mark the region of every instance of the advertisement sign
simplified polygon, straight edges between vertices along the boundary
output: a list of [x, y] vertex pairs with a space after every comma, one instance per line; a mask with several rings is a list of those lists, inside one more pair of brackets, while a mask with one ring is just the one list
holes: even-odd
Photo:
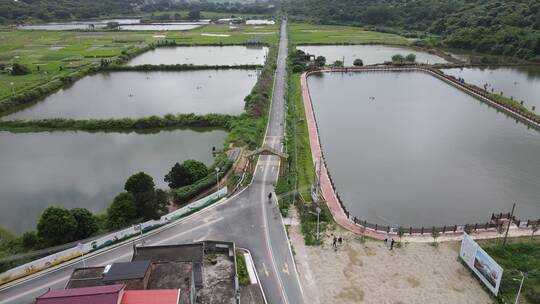
[[461, 245], [460, 256], [464, 261], [477, 275], [484, 284], [491, 290], [494, 295], [497, 295], [502, 277], [503, 270], [478, 244], [466, 233], [464, 233], [464, 237]]

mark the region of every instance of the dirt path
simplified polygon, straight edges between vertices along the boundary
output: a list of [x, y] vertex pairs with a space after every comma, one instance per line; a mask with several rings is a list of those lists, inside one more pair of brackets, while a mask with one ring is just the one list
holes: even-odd
[[295, 259], [304, 291], [305, 303], [315, 304], [336, 303], [378, 303], [382, 304], [415, 303], [492, 303], [490, 296], [482, 289], [479, 283], [458, 260], [459, 243], [453, 242], [442, 243], [435, 247], [429, 244], [410, 243], [390, 251], [382, 241], [367, 240], [363, 242], [360, 237], [341, 228], [333, 232], [343, 237], [344, 242], [336, 251], [332, 247], [332, 236], [327, 235], [324, 245], [316, 247], [305, 246], [299, 225], [289, 227], [289, 233], [295, 254]]

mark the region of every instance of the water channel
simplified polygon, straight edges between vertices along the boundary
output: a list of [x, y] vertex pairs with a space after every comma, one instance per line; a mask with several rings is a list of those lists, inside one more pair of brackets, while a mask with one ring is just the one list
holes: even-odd
[[211, 150], [213, 146], [221, 147], [227, 135], [225, 131], [215, 130], [209, 131], [175, 130], [152, 134], [118, 133], [55, 132], [49, 133], [28, 133], [18, 134], [0, 131], [0, 225], [19, 233], [33, 229], [37, 219], [45, 207], [52, 205], [61, 205], [68, 208], [83, 207], [95, 212], [102, 212], [108, 207], [115, 195], [122, 191], [125, 182], [130, 175], [142, 171], [152, 176], [156, 185], [161, 188], [167, 188], [163, 178], [175, 162], [191, 159], [202, 161], [208, 165], [213, 161]]
[[1, 119], [31, 119], [59, 117], [63, 118], [84, 119], [96, 118], [145, 117], [152, 115], [162, 115], [170, 113], [191, 113], [202, 114], [213, 113], [238, 114], [244, 111], [244, 99], [250, 92], [257, 80], [257, 72], [253, 70], [198, 70], [196, 71], [168, 72], [119, 72], [101, 73], [85, 77], [72, 85], [53, 94], [25, 109], [6, 116]]
[[307, 53], [319, 56], [324, 56], [328, 65], [338, 60], [342, 61], [345, 57], [345, 66], [352, 66], [355, 59], [362, 59], [364, 64], [364, 65], [379, 64], [390, 61], [392, 56], [398, 54], [405, 56], [412, 53], [416, 55], [416, 61], [419, 63], [435, 64], [436, 63], [447, 63], [447, 61], [442, 58], [435, 55], [403, 47], [376, 45], [329, 45], [313, 46], [301, 45], [296, 47]]
[[518, 218], [540, 219], [540, 133], [433, 77], [419, 72], [373, 72], [369, 73], [332, 73], [310, 76], [308, 82], [326, 161], [339, 193], [351, 214], [374, 223], [396, 226], [400, 225], [418, 227], [488, 222], [492, 212], [508, 212], [516, 201]]

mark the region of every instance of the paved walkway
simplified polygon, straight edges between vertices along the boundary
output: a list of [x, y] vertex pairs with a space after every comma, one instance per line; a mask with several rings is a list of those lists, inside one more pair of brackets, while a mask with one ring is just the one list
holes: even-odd
[[[317, 124], [307, 83], [308, 72], [301, 75], [301, 85], [303, 101], [309, 133], [309, 138], [312, 157], [313, 161], [323, 160], [320, 170], [320, 186], [322, 194], [337, 224], [350, 231], [355, 233], [376, 239], [383, 240], [386, 233], [383, 231], [376, 231], [372, 229], [365, 229], [348, 218], [339, 201], [329, 175], [324, 159], [321, 147]], [[434, 242], [429, 229], [424, 235], [414, 234], [410, 235], [407, 233], [403, 236], [403, 240], [410, 242]], [[470, 234], [476, 239], [483, 239], [500, 237], [495, 228], [479, 231]], [[463, 232], [448, 232], [439, 236], [436, 241], [454, 241], [462, 239]], [[531, 233], [531, 229], [525, 229], [512, 226], [508, 236], [529, 236]], [[391, 237], [395, 237], [397, 233], [390, 233]]]

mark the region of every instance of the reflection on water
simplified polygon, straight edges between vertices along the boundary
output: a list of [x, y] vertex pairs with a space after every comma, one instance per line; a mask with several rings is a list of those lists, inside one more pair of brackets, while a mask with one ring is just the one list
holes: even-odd
[[536, 113], [540, 115], [540, 66], [515, 66], [511, 67], [482, 67], [464, 68], [442, 69], [447, 74], [464, 78], [466, 82], [482, 87], [488, 83], [488, 90], [497, 93], [503, 92], [505, 96], [509, 97], [513, 96], [515, 100], [524, 101], [524, 106], [531, 110], [532, 106], [536, 106]]
[[426, 63], [430, 64], [441, 63], [448, 63], [444, 59], [435, 55], [406, 48], [400, 47], [377, 45], [327, 45], [323, 46], [298, 46], [297, 49], [301, 49], [305, 52], [318, 56], [325, 56], [327, 64], [333, 63], [334, 61], [338, 60], [342, 61], [344, 57], [346, 66], [352, 66], [355, 59], [362, 59], [365, 65], [376, 64], [380, 64], [391, 60], [391, 56], [398, 54], [406, 55], [411, 53], [416, 55], [416, 61], [420, 63]]
[[78, 81], [70, 87], [55, 93], [28, 108], [4, 117], [1, 119], [29, 119], [58, 117], [82, 119], [97, 118], [142, 117], [172, 113], [189, 113], [204, 114], [213, 113], [236, 114], [243, 112], [244, 106], [244, 99], [249, 93], [257, 80], [257, 73], [253, 70], [200, 70], [196, 71], [168, 72], [120, 72], [102, 73], [88, 76]]
[[62, 205], [68, 208], [83, 207], [96, 212], [102, 212], [107, 208], [115, 195], [121, 191], [126, 180], [132, 174], [143, 171], [152, 176], [157, 187], [166, 188], [163, 177], [175, 162], [181, 162], [187, 159], [195, 159], [211, 165], [212, 161], [211, 150], [213, 146], [221, 147], [227, 135], [224, 131], [216, 131], [197, 132], [189, 130], [176, 130], [144, 135], [136, 134], [69, 132], [18, 134], [0, 132], [0, 207], [0, 225], [20, 233], [33, 229], [37, 219], [45, 207], [52, 205]]
[[427, 74], [419, 73], [334, 73], [310, 77], [308, 81], [326, 160], [338, 191], [352, 215], [379, 224], [413, 226], [451, 225], [469, 223], [485, 223], [493, 212], [508, 212], [513, 202], [517, 202], [517, 217], [536, 219], [540, 217], [540, 133], [489, 107], [466, 94]]

